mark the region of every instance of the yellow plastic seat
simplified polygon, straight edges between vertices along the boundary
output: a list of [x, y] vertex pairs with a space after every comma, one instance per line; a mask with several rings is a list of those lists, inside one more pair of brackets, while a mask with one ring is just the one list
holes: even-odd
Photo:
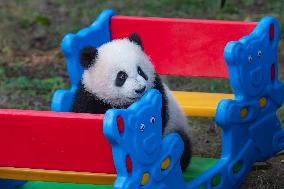
[[215, 117], [216, 109], [218, 104], [220, 100], [225, 99], [233, 99], [234, 95], [232, 94], [215, 93], [195, 92], [175, 91], [173, 91], [173, 94], [180, 105], [187, 116], [206, 117]]

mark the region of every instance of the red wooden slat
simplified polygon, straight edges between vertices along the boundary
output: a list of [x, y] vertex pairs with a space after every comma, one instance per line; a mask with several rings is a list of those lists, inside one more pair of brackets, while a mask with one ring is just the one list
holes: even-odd
[[61, 113], [42, 111], [18, 110], [0, 110], [0, 167], [10, 167], [35, 168], [54, 170], [62, 170], [83, 171], [101, 173], [115, 173], [111, 150], [111, 147], [104, 135], [102, 127], [103, 115], [82, 114], [70, 113]]
[[250, 22], [226, 21], [198, 20], [160, 18], [120, 16], [113, 16], [111, 19], [110, 29], [111, 31], [112, 39], [122, 38], [128, 36], [133, 32], [137, 32], [141, 37], [146, 52], [151, 58], [159, 74], [202, 77], [215, 77], [226, 78], [228, 77], [227, 68], [223, 56], [223, 51], [227, 42], [238, 39], [250, 33], [256, 25], [258, 23]]

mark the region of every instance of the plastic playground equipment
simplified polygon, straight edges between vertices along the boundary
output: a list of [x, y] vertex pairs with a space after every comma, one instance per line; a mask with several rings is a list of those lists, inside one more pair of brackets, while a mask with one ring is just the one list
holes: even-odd
[[[142, 188], [149, 189], [186, 189], [221, 189], [238, 188], [256, 161], [264, 161], [284, 149], [284, 132], [275, 112], [282, 105], [284, 98], [284, 85], [278, 80], [277, 49], [280, 34], [277, 21], [272, 17], [265, 17], [258, 23], [247, 22], [154, 18], [118, 16], [112, 10], [105, 10], [90, 27], [81, 30], [75, 34], [67, 34], [63, 39], [62, 48], [67, 60], [67, 67], [72, 87], [68, 90], [57, 90], [52, 99], [52, 112], [25, 110], [0, 110], [0, 144], [2, 151], [0, 158], [0, 188], [7, 189], [64, 189], [99, 189], [103, 188], [130, 189]], [[161, 119], [160, 113], [162, 100], [159, 91], [149, 90], [142, 98], [127, 109], [113, 109], [102, 115], [68, 113], [72, 103], [72, 98], [83, 71], [78, 62], [79, 50], [86, 45], [98, 46], [113, 39], [127, 36], [133, 32], [137, 32], [143, 40], [146, 53], [150, 55], [159, 74], [215, 78], [229, 78], [234, 94], [225, 94], [175, 91], [174, 94], [188, 116], [216, 117], [216, 124], [222, 128], [222, 154], [220, 159], [194, 157], [186, 173], [181, 172], [179, 160], [183, 150], [183, 143], [178, 134], [170, 134], [162, 138]]]

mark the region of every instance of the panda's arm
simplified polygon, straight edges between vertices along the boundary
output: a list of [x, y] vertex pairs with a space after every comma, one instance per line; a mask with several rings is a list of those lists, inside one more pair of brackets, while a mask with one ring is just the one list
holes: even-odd
[[99, 100], [93, 95], [85, 90], [81, 87], [79, 87], [79, 88], [76, 92], [73, 103], [71, 112], [84, 113], [103, 114], [109, 109], [112, 108], [107, 104], [106, 104]]

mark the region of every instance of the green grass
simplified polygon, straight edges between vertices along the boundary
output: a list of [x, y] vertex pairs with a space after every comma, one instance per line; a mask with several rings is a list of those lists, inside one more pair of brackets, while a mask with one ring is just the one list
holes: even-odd
[[[206, 1], [204, 0], [173, 0], [146, 1], [130, 0], [106, 1], [100, 0], [70, 1], [64, 0], [54, 1], [38, 1], [34, 0], [20, 1], [13, 0], [1, 3], [3, 8], [0, 9], [1, 32], [0, 37], [0, 68], [5, 66], [8, 78], [19, 82], [24, 75], [27, 79], [45, 79], [57, 77], [63, 77], [64, 85], [68, 86], [68, 80], [66, 75], [61, 74], [65, 68], [64, 57], [55, 63], [56, 66], [44, 66], [46, 63], [45, 59], [36, 61], [36, 65], [27, 66], [27, 60], [33, 56], [32, 54], [45, 53], [59, 46], [62, 38], [66, 33], [78, 31], [81, 28], [89, 25], [103, 9], [111, 9], [116, 10], [119, 14], [132, 15], [190, 18], [215, 19], [242, 20], [258, 21], [263, 15], [273, 15], [279, 20], [280, 25], [284, 25], [284, 0], [272, 0], [268, 3], [260, 0], [252, 0], [226, 1], [225, 5], [221, 10], [220, 6], [221, 0]], [[169, 78], [169, 83], [172, 88], [203, 91], [218, 92], [231, 92], [228, 80]], [[50, 95], [50, 91], [46, 94], [34, 92], [36, 94], [43, 95], [43, 99], [47, 99], [46, 95]], [[284, 69], [280, 69], [280, 77], [284, 78]], [[31, 102], [25, 108], [35, 108]], [[282, 38], [284, 31], [284, 27], [282, 27]], [[20, 86], [15, 88], [23, 90]], [[284, 60], [282, 55], [280, 61]], [[58, 68], [62, 69], [60, 74]], [[28, 61], [34, 62], [33, 59]], [[35, 90], [40, 90], [36, 87]], [[28, 93], [31, 93], [29, 89]]]
[[52, 94], [54, 93], [56, 89], [62, 88], [66, 88], [68, 87], [62, 78], [58, 76], [42, 79], [31, 79], [25, 76], [11, 77], [6, 77], [5, 70], [2, 66], [0, 69], [0, 94], [1, 92], [0, 108], [7, 108], [30, 109], [35, 109], [39, 110], [44, 109], [49, 109], [49, 106]]

